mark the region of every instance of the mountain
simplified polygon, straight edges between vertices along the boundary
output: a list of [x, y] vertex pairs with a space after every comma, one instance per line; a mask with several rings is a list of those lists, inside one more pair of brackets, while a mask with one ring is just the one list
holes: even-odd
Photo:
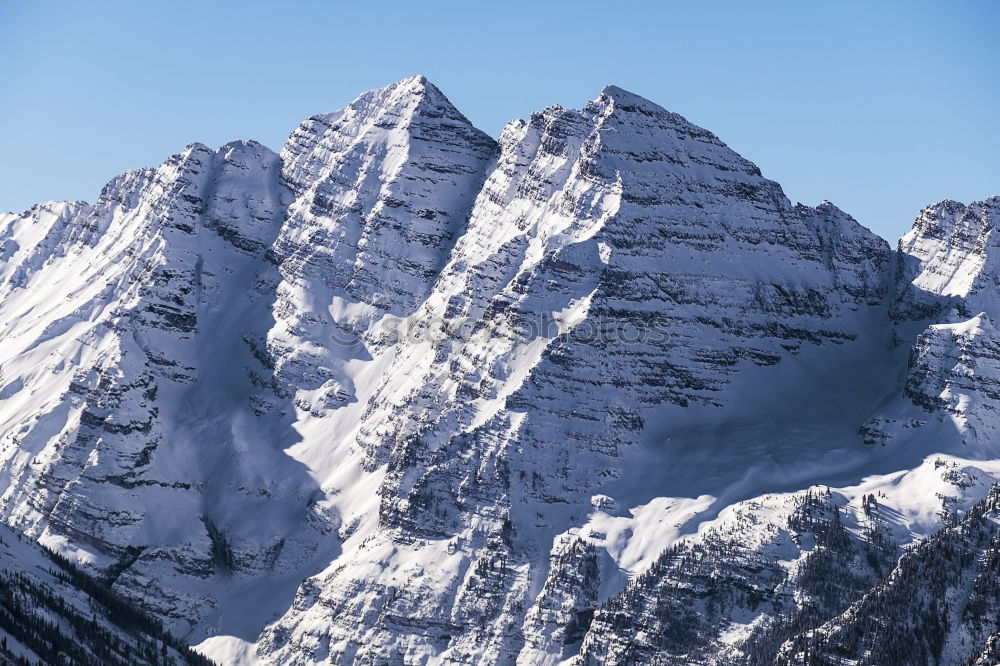
[[[887, 644], [850, 641], [877, 606], [889, 622], [915, 622], [887, 609], [885, 588], [908, 567], [949, 568], [929, 545], [960, 533], [967, 553], [983, 546], [959, 526], [976, 518], [1000, 473], [994, 450], [999, 369], [994, 228], [1000, 200], [928, 206], [896, 250], [831, 203], [794, 205], [776, 184], [709, 132], [639, 96], [610, 85], [581, 110], [552, 107], [507, 125], [497, 142], [475, 128], [432, 83], [419, 76], [363, 94], [341, 111], [309, 117], [278, 154], [251, 140], [212, 149], [194, 143], [159, 167], [128, 172], [109, 183], [95, 203], [48, 203], [0, 218], [0, 512], [6, 525], [83, 568], [220, 664], [766, 664], [898, 654]], [[990, 656], [1000, 625], [984, 610], [975, 629], [919, 654], [955, 664]], [[938, 594], [916, 574], [906, 593]]]

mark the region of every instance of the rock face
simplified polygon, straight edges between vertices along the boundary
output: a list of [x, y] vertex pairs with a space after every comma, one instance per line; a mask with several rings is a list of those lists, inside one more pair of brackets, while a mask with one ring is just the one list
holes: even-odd
[[671, 546], [621, 593], [611, 598], [597, 610], [575, 664], [770, 663], [777, 645], [841, 611], [872, 587], [895, 561], [896, 546], [876, 512], [866, 510], [859, 516], [839, 506], [847, 498], [827, 491], [809, 491], [796, 497], [767, 497], [739, 505], [735, 511], [701, 535], [696, 542]]
[[938, 311], [944, 306], [957, 307], [966, 317], [985, 311], [996, 317], [998, 256], [996, 226], [1000, 220], [1000, 197], [995, 197], [966, 206], [949, 199], [929, 206], [920, 212], [912, 230], [899, 240], [899, 252], [902, 258], [899, 305], [902, 312], [910, 315]]
[[[791, 205], [774, 183], [708, 133], [638, 97], [611, 86], [582, 111], [553, 108], [505, 128], [499, 154], [472, 209], [467, 229], [422, 307], [404, 325], [435, 327], [425, 335], [405, 335], [387, 355], [394, 371], [381, 375], [360, 419], [358, 438], [371, 470], [385, 470], [379, 489], [379, 524], [347, 562], [318, 577], [314, 596], [299, 598], [291, 612], [264, 635], [279, 662], [302, 652], [315, 658], [371, 660], [405, 640], [406, 650], [460, 662], [480, 659], [515, 660], [525, 647], [522, 627], [546, 574], [554, 538], [591, 512], [591, 497], [637, 464], [637, 444], [650, 411], [669, 405], [722, 405], [733, 377], [744, 367], [771, 367], [806, 346], [837, 346], [857, 338], [868, 308], [882, 302], [890, 253], [885, 244], [828, 203], [815, 210]], [[388, 553], [396, 563], [450, 561], [448, 567], [426, 565], [390, 585], [372, 581], [372, 571]], [[340, 623], [345, 605], [355, 615], [379, 611], [370, 628]]]
[[[156, 169], [133, 171], [109, 183], [97, 203], [42, 204], [23, 214], [0, 216], [0, 510], [6, 523], [81, 563], [222, 663], [424, 664], [781, 663], [802, 653], [802, 639], [873, 595], [902, 553], [984, 497], [1000, 471], [992, 457], [1000, 374], [992, 232], [999, 204], [938, 204], [925, 209], [897, 252], [832, 204], [804, 207], [710, 133], [630, 92], [610, 85], [581, 110], [553, 107], [508, 124], [497, 143], [479, 131], [424, 77], [412, 77], [303, 122], [278, 156], [257, 143], [234, 142], [214, 151], [196, 144]], [[975, 635], [985, 656], [995, 628]]]
[[917, 336], [911, 350], [903, 393], [908, 400], [898, 401], [876, 415], [861, 428], [867, 442], [884, 443], [901, 438], [922, 441], [934, 438], [960, 442], [979, 456], [996, 457], [997, 410], [1000, 405], [1000, 340], [992, 322], [998, 315], [998, 275], [995, 225], [1000, 218], [1000, 198], [995, 197], [966, 206], [947, 200], [926, 208], [919, 215], [912, 230], [900, 240], [896, 295], [893, 312], [900, 330], [931, 324]]
[[293, 133], [281, 154], [282, 180], [294, 197], [271, 253], [280, 277], [274, 310], [279, 316], [267, 339], [268, 354], [275, 359], [276, 373], [284, 389], [299, 396], [301, 406], [318, 413], [356, 399], [356, 389], [342, 353], [385, 316], [407, 317], [425, 300], [466, 223], [473, 201], [495, 150], [495, 142], [470, 124], [431, 83], [419, 76], [362, 95], [342, 111], [311, 117]]
[[[114, 574], [115, 586], [171, 621], [195, 620], [214, 605], [215, 591], [201, 583], [222, 574], [252, 572], [304, 557], [305, 543], [292, 554], [283, 553], [282, 541], [306, 542], [321, 533], [304, 520], [311, 491], [307, 474], [279, 451], [287, 437], [274, 424], [255, 424], [247, 403], [254, 377], [266, 373], [241, 338], [258, 328], [263, 336], [274, 298], [254, 290], [257, 272], [283, 221], [284, 209], [279, 157], [260, 144], [236, 142], [214, 151], [195, 143], [157, 169], [132, 172], [108, 184], [95, 206], [37, 207], [22, 217], [5, 220], [5, 255], [2, 307], [6, 327], [3, 349], [2, 455], [7, 482], [1, 506], [8, 523], [67, 554]], [[248, 513], [273, 524], [265, 531], [237, 518]], [[37, 252], [49, 243], [59, 248], [42, 257]], [[231, 495], [231, 501], [218, 502], [218, 494]], [[265, 475], [257, 465], [272, 466]]]

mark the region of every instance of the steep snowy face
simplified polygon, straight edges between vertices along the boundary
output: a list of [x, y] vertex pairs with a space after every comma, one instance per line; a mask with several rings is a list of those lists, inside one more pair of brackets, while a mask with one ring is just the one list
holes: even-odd
[[282, 152], [282, 178], [295, 197], [272, 253], [280, 274], [276, 324], [266, 342], [286, 389], [295, 392], [316, 411], [355, 400], [352, 379], [341, 368], [341, 357], [353, 352], [336, 348], [352, 344], [385, 315], [408, 316], [424, 301], [465, 225], [474, 199], [495, 150], [495, 142], [467, 122], [438, 89], [420, 75], [360, 96], [343, 110], [310, 118], [293, 133]]
[[[496, 143], [469, 123], [431, 83], [419, 75], [387, 87], [365, 93], [341, 111], [309, 118], [293, 133], [282, 152], [282, 179], [296, 196], [274, 250], [284, 277], [316, 279], [339, 296], [373, 308], [375, 312], [406, 315], [422, 302], [462, 231]], [[336, 321], [350, 329], [356, 322], [348, 315]]]
[[[469, 226], [429, 300], [408, 325], [448, 322], [443, 339], [402, 348], [398, 362], [412, 361], [424, 376], [419, 382], [391, 377], [376, 397], [408, 412], [438, 414], [456, 411], [454, 430], [481, 424], [539, 390], [551, 395], [530, 405], [551, 404], [560, 423], [577, 422], [579, 439], [594, 441], [601, 422], [614, 413], [635, 429], [643, 407], [661, 404], [723, 404], [729, 376], [746, 366], [770, 366], [807, 344], [852, 341], [859, 326], [855, 312], [879, 303], [884, 293], [889, 247], [829, 203], [814, 209], [792, 206], [774, 183], [708, 133], [638, 97], [611, 86], [582, 112], [554, 108], [509, 126], [501, 139], [501, 154], [476, 203]], [[427, 429], [419, 422], [362, 429], [375, 461], [395, 442]]]
[[921, 318], [959, 303], [966, 317], [985, 311], [992, 317], [1000, 315], [997, 307], [998, 297], [996, 276], [1000, 273], [1000, 241], [995, 230], [1000, 220], [1000, 197], [992, 197], [986, 200], [967, 205], [947, 200], [928, 206], [918, 216], [911, 231], [900, 239], [900, 285], [897, 308], [904, 317]]
[[[450, 662], [561, 659], [562, 646], [544, 642], [545, 613], [533, 608], [548, 579], [581, 576], [605, 556], [563, 535], [593, 512], [592, 496], [609, 486], [620, 490], [649, 459], [639, 442], [658, 439], [664, 420], [690, 406], [718, 411], [752, 388], [737, 381], [744, 371], [766, 373], [802, 352], [853, 357], [859, 333], [876, 318], [888, 284], [889, 246], [828, 203], [815, 209], [791, 205], [778, 186], [709, 133], [637, 96], [611, 86], [581, 111], [554, 107], [508, 125], [500, 139], [500, 153], [477, 198], [466, 230], [424, 304], [382, 337], [388, 370], [376, 378], [354, 438], [367, 456], [367, 469], [382, 471], [378, 528], [344, 549], [351, 554], [302, 586], [293, 610], [266, 631], [260, 648], [270, 660], [418, 660], [435, 655]], [[613, 565], [594, 584], [596, 589], [621, 583]], [[655, 491], [666, 496], [678, 489], [663, 481]], [[352, 618], [371, 618], [360, 627]]]
[[[4, 284], [5, 292], [15, 286], [23, 287], [33, 273], [37, 271], [45, 262], [66, 252], [69, 238], [74, 231], [73, 221], [86, 215], [90, 210], [90, 206], [84, 202], [46, 202], [20, 214], [0, 213], [0, 284]], [[14, 323], [12, 319], [8, 324], [8, 329]]]
[[915, 404], [932, 412], [940, 412], [953, 424], [960, 434], [963, 443], [982, 447], [981, 453], [996, 455], [997, 431], [999, 425], [994, 417], [1000, 404], [1000, 337], [989, 318], [984, 312], [968, 321], [958, 324], [944, 324], [932, 326], [920, 335], [913, 348], [905, 393]]
[[[265, 372], [241, 338], [257, 329], [262, 336], [271, 320], [271, 299], [253, 289], [265, 251], [273, 243], [284, 215], [279, 158], [261, 144], [236, 142], [214, 151], [196, 143], [158, 168], [131, 172], [109, 183], [94, 207], [44, 205], [4, 224], [5, 263], [0, 312], [4, 327], [0, 413], [0, 451], [5, 481], [0, 506], [6, 521], [72, 557], [98, 566], [124, 592], [186, 631], [185, 624], [209, 613], [220, 590], [204, 583], [220, 573], [251, 571], [281, 562], [283, 539], [309, 538], [301, 524], [310, 493], [308, 477], [279, 450], [289, 438], [277, 423], [253, 424], [247, 404], [254, 374]], [[239, 515], [255, 515], [252, 525]]]
[[1000, 254], [995, 227], [1000, 218], [1000, 196], [967, 205], [945, 200], [921, 210], [912, 229], [900, 240], [896, 292], [893, 310], [900, 331], [912, 329], [915, 324], [929, 326], [916, 336], [911, 349], [904, 393], [861, 428], [867, 442], [885, 444], [902, 439], [924, 442], [934, 438], [969, 455], [996, 456], [996, 411], [1000, 394], [997, 390], [999, 338], [992, 322], [999, 315], [997, 286], [1000, 273]]

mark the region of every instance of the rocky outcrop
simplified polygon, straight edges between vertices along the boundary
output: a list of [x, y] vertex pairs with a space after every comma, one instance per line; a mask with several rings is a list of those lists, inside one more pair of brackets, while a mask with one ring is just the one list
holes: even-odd
[[1000, 200], [996, 197], [966, 206], [950, 200], [928, 206], [919, 214], [912, 230], [900, 240], [896, 294], [893, 310], [901, 343], [909, 339], [905, 331], [927, 326], [912, 343], [902, 398], [879, 412], [861, 428], [862, 435], [868, 443], [883, 444], [902, 438], [917, 441], [935, 438], [959, 442], [979, 456], [995, 456], [998, 398], [998, 340], [993, 321], [1000, 313], [997, 308], [997, 251], [994, 225], [1000, 214]]
[[871, 587], [896, 560], [896, 546], [866, 498], [862, 516], [841, 513], [842, 497], [834, 497], [829, 490], [810, 491], [790, 498], [768, 498], [739, 506], [735, 514], [691, 543], [681, 543], [668, 549], [623, 591], [598, 608], [575, 664], [769, 664], [783, 637], [794, 635], [839, 613]]

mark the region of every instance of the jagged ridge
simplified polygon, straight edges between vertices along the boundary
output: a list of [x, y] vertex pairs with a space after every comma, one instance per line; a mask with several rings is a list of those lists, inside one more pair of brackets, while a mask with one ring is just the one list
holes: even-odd
[[[107, 577], [113, 586], [224, 661], [280, 663], [629, 663], [765, 663], [866, 594], [902, 548], [983, 496], [999, 470], [989, 461], [996, 402], [994, 199], [968, 206], [947, 202], [925, 209], [897, 252], [836, 207], [793, 205], [777, 185], [710, 133], [638, 96], [611, 85], [583, 109], [550, 108], [508, 125], [497, 143], [476, 129], [422, 76], [364, 94], [342, 111], [311, 117], [294, 132], [279, 156], [254, 142], [234, 142], [214, 151], [196, 143], [158, 168], [133, 171], [110, 182], [96, 203], [45, 204], [0, 220], [0, 462], [6, 478], [0, 506], [5, 521]], [[934, 484], [941, 499], [893, 490], [910, 476]], [[834, 590], [821, 582], [831, 571], [845, 581]], [[805, 490], [815, 483], [836, 483], [837, 491]], [[755, 500], [766, 491], [798, 491]]]

